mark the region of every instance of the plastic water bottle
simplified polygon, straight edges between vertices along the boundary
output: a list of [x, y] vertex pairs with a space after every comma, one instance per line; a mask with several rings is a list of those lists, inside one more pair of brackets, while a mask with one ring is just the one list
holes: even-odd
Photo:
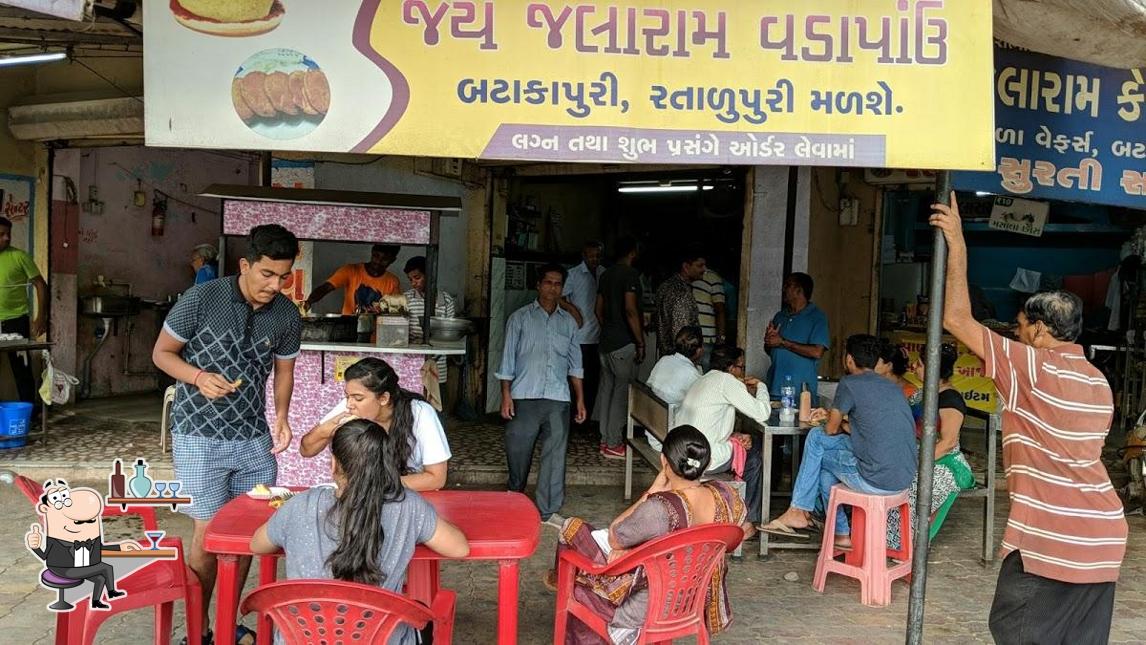
[[784, 410], [794, 410], [796, 404], [795, 400], [796, 392], [792, 377], [791, 375], [787, 375], [781, 388], [781, 408]]

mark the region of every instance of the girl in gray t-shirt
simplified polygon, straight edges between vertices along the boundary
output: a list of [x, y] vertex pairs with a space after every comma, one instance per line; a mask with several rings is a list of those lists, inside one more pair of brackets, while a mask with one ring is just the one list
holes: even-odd
[[[403, 488], [393, 443], [384, 429], [372, 421], [357, 419], [344, 424], [334, 434], [331, 442], [333, 479], [337, 488], [323, 487], [312, 488], [291, 498], [253, 536], [250, 548], [257, 554], [275, 553], [280, 548], [285, 551], [287, 579], [335, 579], [377, 586], [400, 594], [406, 576], [406, 570], [416, 545], [423, 543], [438, 553], [451, 558], [466, 557], [469, 549], [465, 536], [453, 525], [438, 517], [433, 507], [417, 493]], [[404, 625], [395, 631], [389, 642], [404, 645], [416, 642], [414, 631]]]

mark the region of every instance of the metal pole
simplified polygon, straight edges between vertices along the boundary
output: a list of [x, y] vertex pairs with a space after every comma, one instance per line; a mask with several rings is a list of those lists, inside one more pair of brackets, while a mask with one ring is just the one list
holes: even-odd
[[[947, 262], [947, 247], [942, 233], [936, 228], [933, 232], [933, 247], [925, 364], [923, 430], [920, 448], [917, 481], [916, 517], [913, 532], [912, 574], [906, 642], [910, 645], [920, 645], [923, 641], [924, 607], [929, 546], [930, 508], [933, 494], [932, 487], [938, 413], [939, 367], [941, 359], [942, 326]], [[949, 172], [943, 171], [937, 175], [937, 201], [948, 203], [952, 186]]]

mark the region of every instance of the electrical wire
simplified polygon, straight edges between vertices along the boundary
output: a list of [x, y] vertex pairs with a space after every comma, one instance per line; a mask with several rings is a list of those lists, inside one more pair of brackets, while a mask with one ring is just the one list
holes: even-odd
[[117, 162], [113, 162], [108, 165], [116, 167], [135, 179], [139, 182], [148, 186], [155, 192], [161, 194], [166, 200], [180, 204], [199, 211], [221, 214], [221, 209], [208, 207], [183, 200], [169, 194], [153, 183], [141, 177], [131, 170], [122, 165]]
[[[824, 197], [818, 176], [819, 174], [816, 168], [810, 169], [812, 177], [812, 192], [815, 193], [820, 204], [827, 212], [835, 212], [839, 211], [839, 203], [835, 206], [830, 205]], [[840, 197], [841, 198], [845, 197], [841, 192]]]
[[98, 72], [90, 66], [85, 63], [79, 58], [72, 58], [71, 60], [83, 67], [96, 76], [120, 92], [126, 97], [136, 100], [140, 103], [144, 103], [143, 99], [127, 91], [116, 83]]

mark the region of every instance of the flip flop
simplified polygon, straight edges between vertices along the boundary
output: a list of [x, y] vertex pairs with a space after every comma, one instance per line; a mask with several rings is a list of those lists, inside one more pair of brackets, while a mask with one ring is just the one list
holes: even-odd
[[241, 624], [236, 626], [235, 639], [236, 645], [254, 645], [256, 641], [256, 633], [252, 630]]
[[837, 541], [833, 541], [833, 546], [834, 550], [839, 552], [848, 553], [853, 552], [854, 546], [850, 544], [848, 545], [840, 545]]
[[810, 526], [813, 530], [818, 531], [823, 531], [825, 525], [824, 521], [819, 519], [812, 515], [809, 519]]
[[558, 578], [556, 570], [551, 569], [546, 571], [542, 578], [543, 585], [551, 592], [557, 593], [558, 587]]
[[[213, 645], [214, 641], [214, 635], [212, 630], [208, 629], [201, 635], [201, 640], [203, 645]], [[179, 643], [179, 645], [187, 645], [188, 640], [186, 636], [184, 636]]]
[[805, 540], [809, 539], [808, 535], [797, 530], [782, 523], [778, 520], [774, 520], [766, 524], [758, 527], [758, 530], [776, 536]]

